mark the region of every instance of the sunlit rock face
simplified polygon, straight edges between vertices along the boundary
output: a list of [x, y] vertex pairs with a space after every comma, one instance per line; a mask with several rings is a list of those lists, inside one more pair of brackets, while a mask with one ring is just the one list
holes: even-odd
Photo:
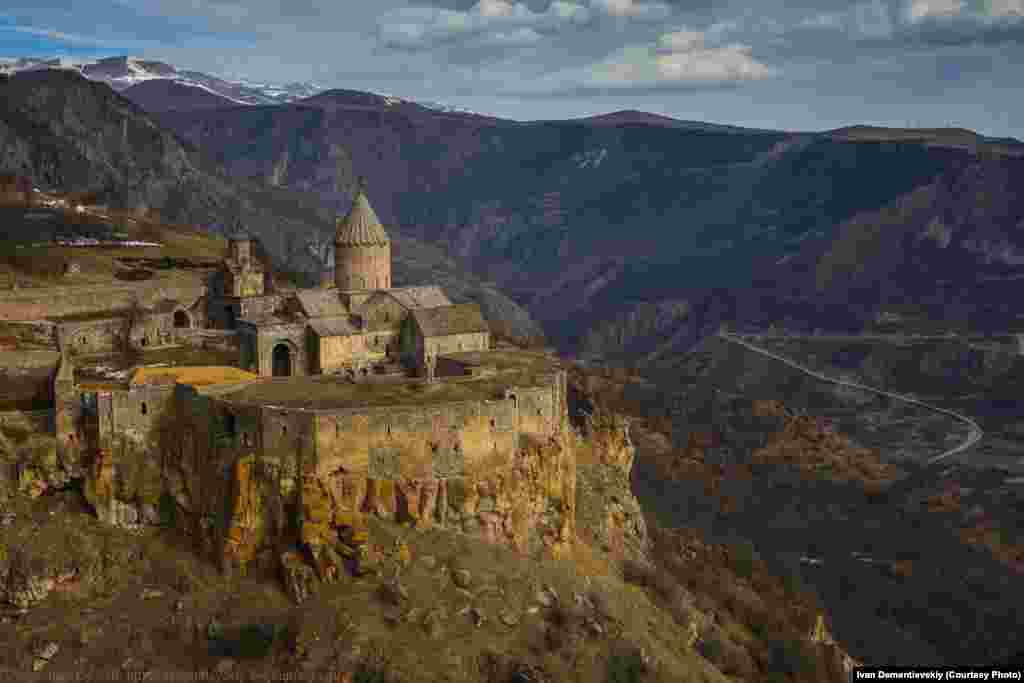
[[630, 437], [628, 420], [615, 414], [599, 413], [588, 415], [583, 433], [579, 438], [579, 453], [577, 465], [577, 526], [581, 539], [619, 559], [643, 559], [650, 548], [650, 541], [639, 501], [633, 495], [630, 482], [636, 448]]

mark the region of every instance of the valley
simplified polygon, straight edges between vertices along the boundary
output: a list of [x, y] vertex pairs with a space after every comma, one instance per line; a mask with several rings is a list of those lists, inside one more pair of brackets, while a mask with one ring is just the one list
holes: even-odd
[[[812, 586], [834, 617], [833, 630], [855, 658], [881, 664], [979, 664], [1004, 660], [1017, 652], [1021, 620], [1019, 578], [1024, 568], [1024, 543], [1019, 522], [1024, 499], [1019, 422], [1023, 413], [1010, 396], [1023, 362], [1013, 345], [983, 349], [951, 339], [893, 344], [875, 339], [825, 339], [795, 336], [757, 338], [756, 343], [827, 375], [926, 397], [930, 403], [975, 417], [985, 431], [980, 442], [972, 444], [970, 428], [952, 417], [904, 403], [899, 406], [866, 393], [822, 383], [776, 360], [720, 338], [706, 341], [697, 352], [678, 358], [675, 375], [651, 371], [647, 398], [633, 391], [637, 406], [660, 389], [674, 397], [673, 445], [639, 436], [634, 488], [646, 510], [664, 524], [691, 524], [715, 538], [747, 537], [776, 569]], [[834, 467], [815, 470], [750, 456], [764, 442], [764, 428], [751, 421], [749, 401], [780, 401], [801, 413], [831, 419], [836, 429], [898, 470], [888, 475], [861, 473], [851, 480]], [[804, 443], [803, 459], [823, 437], [812, 429]], [[711, 431], [719, 440], [695, 447], [694, 436]], [[686, 470], [675, 468], [685, 453], [691, 464]]]

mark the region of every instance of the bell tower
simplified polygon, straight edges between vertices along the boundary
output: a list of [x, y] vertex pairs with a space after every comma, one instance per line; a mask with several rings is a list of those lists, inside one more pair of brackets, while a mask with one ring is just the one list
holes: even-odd
[[335, 285], [339, 291], [356, 291], [386, 289], [391, 288], [391, 247], [390, 240], [368, 200], [365, 180], [361, 180], [349, 213], [337, 222], [335, 242]]

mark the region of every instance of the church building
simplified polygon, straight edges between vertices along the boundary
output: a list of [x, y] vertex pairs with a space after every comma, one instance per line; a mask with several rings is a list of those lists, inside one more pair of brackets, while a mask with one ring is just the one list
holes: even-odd
[[269, 278], [254, 256], [254, 239], [243, 233], [230, 235], [230, 255], [223, 268], [221, 295], [214, 305], [222, 311], [211, 311], [211, 320], [220, 317], [225, 327], [240, 331], [240, 367], [262, 376], [290, 376], [340, 374], [353, 378], [371, 374], [405, 374], [408, 369], [432, 379], [438, 355], [462, 351], [487, 351], [490, 345], [490, 331], [477, 304], [453, 304], [438, 286], [392, 287], [391, 242], [363, 190], [359, 189], [349, 213], [336, 224], [334, 281], [325, 287], [278, 294], [268, 291]]

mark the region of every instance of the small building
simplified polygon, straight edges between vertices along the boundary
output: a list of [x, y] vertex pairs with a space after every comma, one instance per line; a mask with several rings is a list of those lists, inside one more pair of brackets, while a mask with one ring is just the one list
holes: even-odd
[[490, 330], [477, 304], [455, 304], [441, 307], [414, 310], [409, 321], [414, 348], [415, 363], [420, 373], [429, 379], [434, 378], [437, 356], [445, 354], [472, 351], [487, 351], [490, 345]]

